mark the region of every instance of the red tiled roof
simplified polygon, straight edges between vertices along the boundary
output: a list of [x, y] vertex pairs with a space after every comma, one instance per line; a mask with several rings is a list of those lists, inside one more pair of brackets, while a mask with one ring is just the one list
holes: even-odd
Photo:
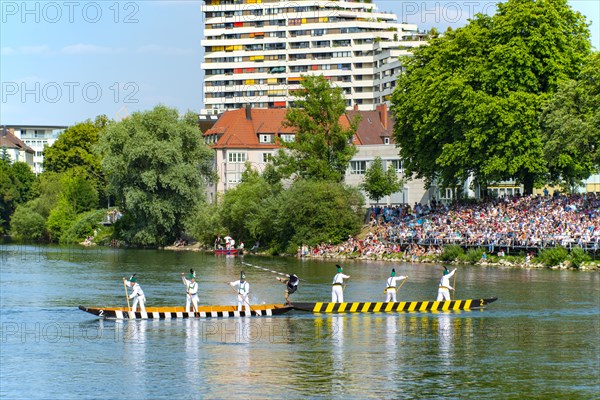
[[34, 153], [34, 150], [13, 134], [15, 132], [11, 129], [6, 129], [6, 137], [4, 131], [0, 131], [0, 147], [5, 147], [8, 149], [19, 149], [20, 151], [24, 151], [28, 153]]
[[[349, 118], [353, 118], [357, 115], [361, 115], [361, 120], [357, 129], [357, 136], [358, 143], [354, 144], [367, 145], [385, 144], [383, 138], [387, 137], [390, 138], [390, 143], [394, 144], [393, 131], [393, 120], [388, 112], [382, 108], [386, 106], [380, 106], [378, 110], [370, 111], [360, 111], [356, 110], [348, 111]], [[382, 120], [382, 116], [387, 115], [387, 129]]]
[[[290, 134], [295, 132], [295, 128], [283, 126], [288, 109], [282, 108], [262, 109], [254, 108], [250, 109], [242, 108], [243, 109], [229, 110], [224, 112], [212, 128], [204, 132], [204, 136], [217, 134], [219, 137], [217, 143], [211, 146], [216, 149], [229, 148], [278, 148], [279, 146], [274, 143], [259, 143], [259, 134], [272, 134], [276, 135], [285, 134]], [[340, 124], [345, 128], [349, 128], [350, 125], [347, 114], [340, 117]], [[246, 112], [250, 112], [251, 120], [246, 117]], [[359, 144], [355, 137], [352, 142]]]

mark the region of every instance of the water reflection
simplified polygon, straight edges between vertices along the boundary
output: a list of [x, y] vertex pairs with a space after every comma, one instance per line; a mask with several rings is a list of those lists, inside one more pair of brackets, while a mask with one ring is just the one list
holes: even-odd
[[116, 334], [120, 329], [123, 343], [124, 357], [123, 361], [127, 368], [128, 373], [127, 379], [133, 382], [139, 382], [144, 380], [146, 375], [146, 364], [147, 360], [146, 347], [146, 333], [148, 324], [148, 320], [125, 320], [123, 321], [116, 321], [115, 326]]
[[198, 328], [198, 319], [184, 319], [185, 351], [185, 360], [186, 380], [189, 386], [197, 384], [197, 376], [200, 369], [200, 358], [199, 356], [201, 332]]
[[451, 320], [448, 313], [443, 313], [438, 315], [437, 321], [438, 329], [438, 343], [440, 364], [444, 366], [450, 367], [452, 364], [454, 333], [454, 328], [451, 324]]

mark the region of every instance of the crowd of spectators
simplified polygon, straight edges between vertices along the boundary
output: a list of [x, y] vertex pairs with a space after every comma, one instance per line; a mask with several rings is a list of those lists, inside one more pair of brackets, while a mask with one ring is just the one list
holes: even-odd
[[323, 244], [310, 248], [303, 246], [300, 256], [357, 256], [368, 257], [401, 252], [414, 258], [426, 255], [440, 255], [444, 245], [454, 244], [466, 247], [484, 247], [492, 254], [496, 251], [509, 252], [513, 249], [532, 250], [560, 246], [570, 248], [577, 246], [592, 251], [600, 250], [600, 194], [588, 193], [580, 195], [526, 196], [515, 196], [474, 204], [457, 204], [445, 205], [434, 201], [427, 205], [371, 207], [367, 214], [369, 230], [364, 239], [352, 237], [340, 245]]

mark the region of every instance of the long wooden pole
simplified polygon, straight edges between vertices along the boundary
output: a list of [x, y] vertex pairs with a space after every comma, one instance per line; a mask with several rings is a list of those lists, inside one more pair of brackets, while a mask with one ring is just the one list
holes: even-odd
[[[239, 291], [239, 287], [237, 290], [230, 285], [229, 282], [225, 282], [228, 286], [238, 294], [238, 296], [241, 296], [240, 292]], [[251, 312], [252, 310], [253, 312], [251, 304], [246, 300], [245, 296], [242, 296], [242, 300], [243, 299], [245, 303], [249, 306]]]
[[126, 279], [124, 278], [123, 277], [123, 282], [125, 291], [125, 295], [127, 302], [128, 307], [128, 311], [131, 311], [130, 303], [129, 301], [129, 297], [127, 289]]
[[403, 281], [399, 287], [398, 286], [397, 291], [401, 290], [400, 289], [406, 282], [408, 278], [408, 275]]

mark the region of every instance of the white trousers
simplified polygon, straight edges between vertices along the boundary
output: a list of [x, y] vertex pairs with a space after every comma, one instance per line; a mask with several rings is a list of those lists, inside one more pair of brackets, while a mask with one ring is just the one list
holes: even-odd
[[242, 311], [242, 307], [243, 305], [245, 309], [245, 313], [250, 316], [250, 312], [251, 312], [248, 298], [248, 294], [238, 294], [238, 311]]
[[196, 294], [192, 295], [188, 294], [186, 296], [186, 301], [185, 310], [186, 312], [190, 312], [190, 303], [194, 304], [193, 305], [193, 310], [194, 312], [198, 310], [198, 295]]
[[387, 289], [386, 292], [386, 302], [397, 302], [396, 297], [396, 290], [392, 289]]
[[438, 291], [437, 301], [446, 300], [451, 300], [450, 295], [449, 289], [445, 288], [439, 288]]
[[145, 296], [136, 296], [133, 300], [132, 307], [132, 311], [135, 312], [137, 311], [137, 306], [139, 302], [140, 305], [140, 311], [142, 312], [146, 312], [145, 305], [146, 300]]
[[339, 303], [344, 302], [343, 287], [342, 285], [337, 285], [337, 284], [332, 286], [332, 297], [331, 301], [335, 303]]

